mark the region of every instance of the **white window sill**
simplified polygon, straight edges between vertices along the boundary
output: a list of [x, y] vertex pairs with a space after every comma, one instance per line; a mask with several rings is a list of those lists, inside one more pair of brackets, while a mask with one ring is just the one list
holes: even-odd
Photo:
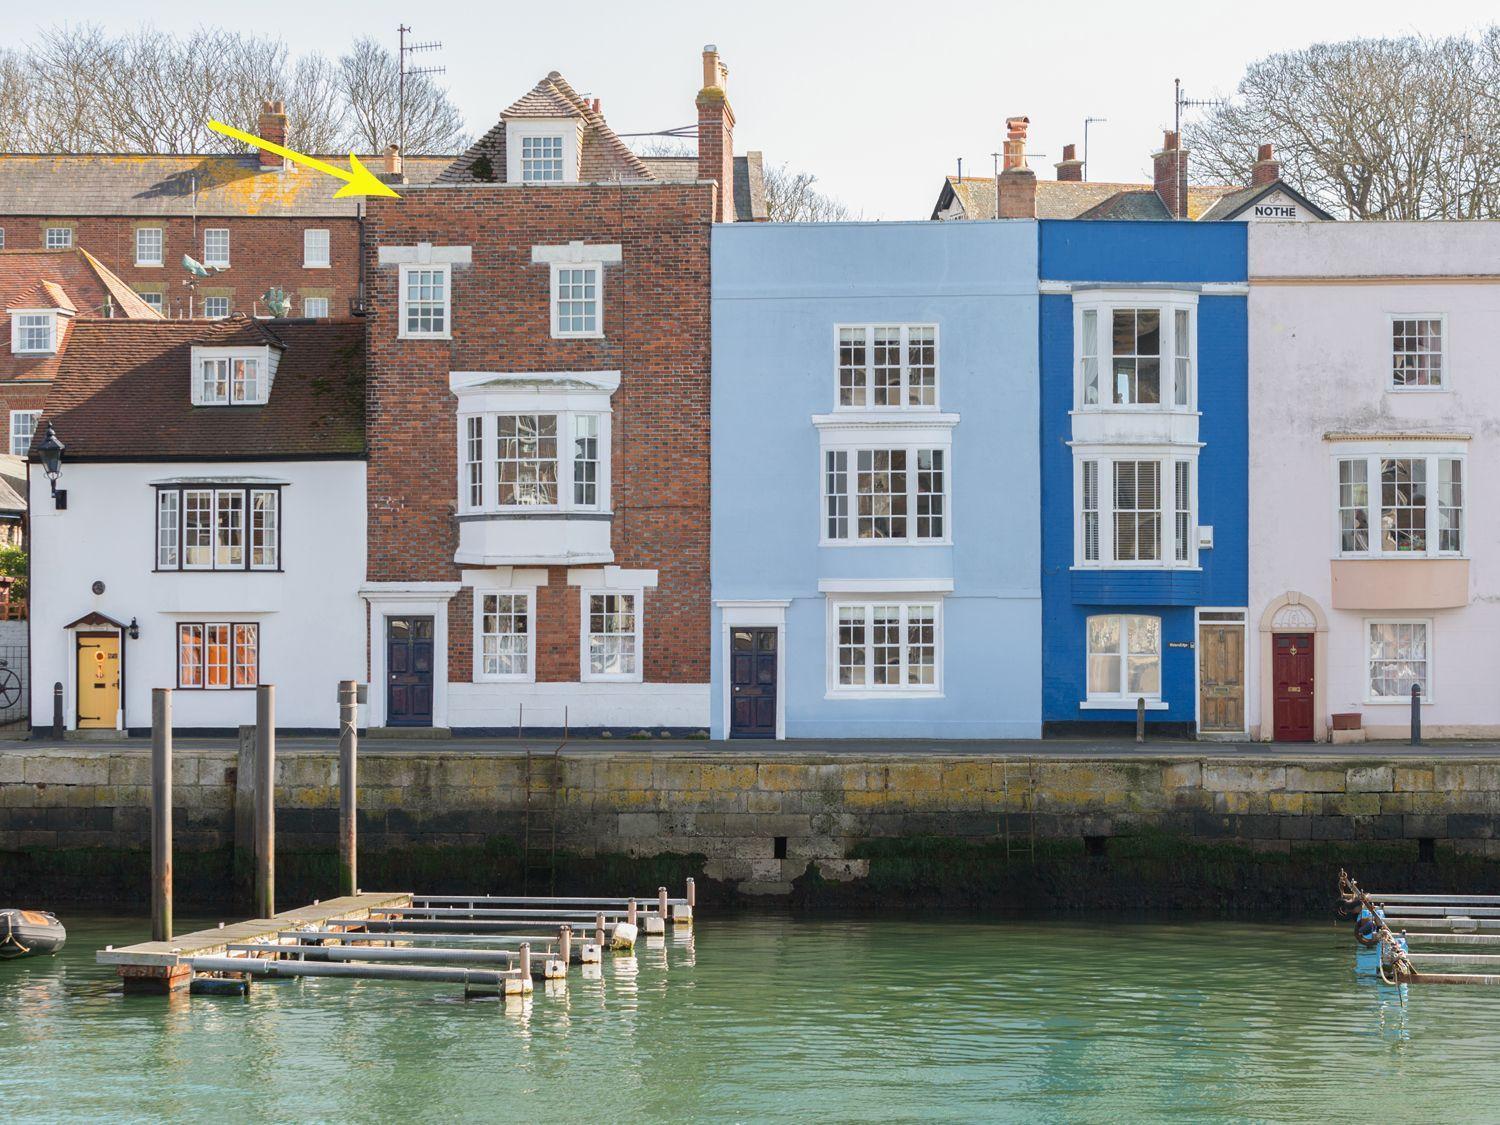
[[411, 333], [402, 331], [398, 331], [398, 340], [451, 340], [451, 333], [447, 332], [441, 333]]
[[1451, 393], [1451, 386], [1390, 386], [1386, 389], [1388, 393], [1404, 395], [1409, 394], [1430, 394]]
[[475, 671], [472, 679], [472, 683], [503, 684], [516, 684], [520, 683], [531, 684], [536, 682], [534, 673], [514, 675], [487, 675]]
[[1145, 571], [1167, 573], [1181, 572], [1186, 573], [1201, 572], [1201, 565], [1165, 565], [1157, 563], [1144, 563], [1123, 562], [1110, 564], [1074, 564], [1069, 570], [1076, 572], [1092, 572]]
[[226, 261], [224, 262], [212, 262], [206, 261], [202, 264], [209, 268], [220, 269], [226, 269], [230, 268], [230, 263]]
[[1076, 406], [1070, 410], [1070, 415], [1091, 414], [1125, 414], [1129, 415], [1146, 414], [1172, 414], [1190, 417], [1202, 417], [1202, 411], [1195, 408], [1183, 406], [1135, 405], [1093, 405], [1085, 404]]
[[1467, 554], [1443, 553], [1412, 552], [1362, 553], [1343, 553], [1332, 556], [1332, 561], [1420, 561], [1443, 560], [1466, 561], [1471, 558]]
[[839, 540], [824, 539], [819, 541], [819, 546], [825, 548], [872, 547], [950, 547], [954, 544], [951, 538], [921, 540], [923, 539], [868, 538]]
[[613, 676], [591, 675], [582, 675], [580, 682], [587, 683], [643, 683], [643, 675], [623, 676]]
[[[1366, 698], [1362, 704], [1367, 706], [1396, 706], [1410, 708], [1410, 695], [1401, 697]], [[1420, 705], [1425, 707], [1434, 704], [1435, 700], [1424, 693], [1420, 699]]]
[[588, 332], [564, 333], [553, 331], [551, 335], [551, 339], [562, 340], [585, 339], [603, 339], [606, 334], [602, 331]]
[[875, 689], [852, 690], [846, 689], [825, 691], [825, 700], [848, 700], [865, 701], [918, 699], [922, 700], [943, 699], [946, 694], [940, 689], [873, 688]]
[[[1121, 697], [1114, 699], [1089, 699], [1079, 702], [1078, 707], [1083, 710], [1136, 710], [1138, 697], [1125, 698]], [[1146, 699], [1145, 709], [1149, 711], [1161, 711], [1169, 709], [1169, 704], [1160, 700]]]
[[303, 269], [331, 269], [331, 263], [327, 262], [313, 263], [315, 262], [303, 262]]
[[134, 263], [136, 268], [163, 268], [164, 263], [160, 261], [138, 261]]
[[55, 348], [44, 350], [15, 350], [12, 354], [24, 357], [42, 357], [51, 356], [56, 354]]
[[461, 517], [487, 517], [500, 518], [516, 516], [543, 515], [564, 517], [568, 516], [613, 517], [612, 509], [598, 508], [566, 507], [555, 505], [514, 505], [494, 508], [460, 508], [457, 513]]

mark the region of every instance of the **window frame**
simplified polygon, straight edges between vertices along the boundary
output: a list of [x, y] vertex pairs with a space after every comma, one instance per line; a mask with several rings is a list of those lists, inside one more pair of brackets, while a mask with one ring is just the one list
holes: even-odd
[[[236, 348], [193, 347], [190, 352], [191, 364], [191, 404], [196, 407], [219, 408], [261, 406], [268, 404], [272, 381], [272, 357], [269, 345], [264, 347]], [[234, 363], [251, 360], [259, 366], [256, 381], [257, 394], [254, 398], [236, 397], [235, 386]], [[226, 398], [221, 399], [205, 397], [203, 373], [204, 365], [210, 362], [227, 362], [225, 381]]]
[[[203, 232], [202, 245], [203, 258], [202, 263], [205, 267], [228, 268], [231, 264], [231, 233], [230, 228], [220, 227], [205, 227]], [[218, 235], [223, 234], [224, 252], [222, 258], [211, 258], [209, 254], [209, 235]]]
[[[202, 315], [207, 319], [225, 319], [230, 315], [231, 301], [229, 297], [220, 295], [202, 297]], [[209, 312], [208, 305], [209, 301], [224, 301], [224, 312], [215, 314]]]
[[[42, 409], [20, 409], [9, 411], [9, 448], [12, 456], [27, 457], [36, 429], [36, 425], [43, 413]], [[16, 425], [18, 417], [30, 416], [32, 420], [31, 430], [24, 447], [18, 450], [16, 444]]]
[[[605, 262], [584, 260], [576, 262], [566, 261], [551, 261], [549, 273], [549, 315], [551, 339], [600, 339], [605, 337], [604, 322]], [[588, 270], [594, 273], [595, 294], [593, 299], [595, 328], [589, 330], [572, 331], [563, 329], [561, 321], [562, 301], [559, 291], [560, 275], [563, 270]]]
[[[1469, 559], [1472, 508], [1469, 493], [1474, 480], [1467, 466], [1467, 450], [1448, 447], [1421, 449], [1398, 445], [1376, 448], [1365, 444], [1357, 450], [1334, 451], [1332, 455], [1332, 485], [1333, 559]], [[1383, 550], [1382, 493], [1381, 461], [1412, 460], [1425, 462], [1426, 494], [1424, 524], [1425, 548], [1420, 551]], [[1342, 513], [1346, 510], [1340, 501], [1341, 471], [1344, 462], [1364, 462], [1366, 467], [1366, 522], [1367, 548], [1363, 551], [1343, 549]], [[1442, 510], [1448, 506], [1441, 504], [1441, 474], [1443, 461], [1458, 461], [1461, 466], [1461, 495], [1459, 529], [1462, 546], [1458, 551], [1441, 550]]]
[[[135, 228], [134, 247], [134, 265], [138, 268], [159, 268], [164, 266], [165, 256], [165, 231], [163, 227], [157, 226], [141, 226]], [[156, 255], [154, 259], [142, 257], [142, 236], [153, 232], [156, 237]]]
[[[73, 249], [75, 242], [75, 232], [72, 225], [65, 226], [50, 226], [44, 227], [44, 236], [43, 249], [48, 250], [60, 250]], [[64, 236], [60, 241], [54, 242], [54, 235], [60, 233]]]
[[[1199, 293], [1186, 291], [1126, 290], [1117, 289], [1077, 290], [1073, 295], [1072, 403], [1074, 412], [1168, 413], [1199, 414]], [[1115, 310], [1153, 310], [1159, 313], [1158, 403], [1118, 403], [1102, 400], [1107, 388], [1112, 401], [1114, 376], [1113, 319]], [[1187, 360], [1187, 403], [1179, 404], [1175, 401], [1176, 371], [1179, 358]], [[1177, 340], [1177, 312], [1187, 312], [1188, 349], [1185, 356], [1180, 356]], [[1096, 401], [1088, 403], [1084, 362], [1091, 357], [1095, 361]], [[1087, 350], [1084, 323], [1087, 311], [1094, 311], [1094, 349]]]
[[[537, 586], [502, 587], [474, 587], [473, 630], [473, 683], [534, 683], [536, 679], [537, 644]], [[500, 596], [522, 597], [526, 599], [527, 628], [525, 634], [509, 634], [526, 637], [526, 670], [519, 673], [495, 673], [484, 671], [484, 638], [489, 635], [484, 631], [485, 599]]]
[[[825, 657], [825, 699], [931, 699], [944, 697], [944, 594], [938, 593], [863, 592], [826, 594]], [[871, 630], [874, 608], [896, 606], [900, 609], [898, 629], [900, 638], [899, 682], [894, 685], [876, 685], [871, 682], [876, 644]], [[840, 610], [859, 607], [865, 610], [863, 651], [868, 682], [857, 685], [840, 684]], [[906, 682], [910, 668], [910, 612], [916, 608], [932, 609], [933, 618], [933, 683], [912, 685]]]
[[[180, 481], [153, 483], [153, 571], [164, 573], [191, 572], [218, 572], [241, 573], [250, 571], [276, 573], [284, 571], [284, 513], [282, 492], [285, 486], [279, 483], [249, 482]], [[186, 560], [186, 495], [190, 493], [209, 492], [209, 565], [189, 565]], [[240, 542], [241, 563], [218, 565], [219, 540], [219, 493], [241, 495]], [[274, 518], [275, 564], [255, 564], [255, 496], [261, 492], [275, 495]], [[163, 563], [165, 547], [162, 522], [164, 494], [175, 494], [173, 541], [174, 563]]]
[[[530, 402], [519, 396], [503, 408], [486, 407], [466, 409], [461, 401], [457, 422], [456, 492], [459, 516], [512, 515], [557, 513], [562, 514], [609, 515], [612, 511], [612, 410], [595, 405], [573, 405], [548, 398]], [[498, 419], [513, 416], [555, 416], [557, 443], [556, 503], [550, 504], [500, 504]], [[594, 504], [576, 502], [577, 419], [587, 416], [597, 419]], [[473, 503], [472, 421], [479, 421], [479, 503]]]
[[[820, 503], [819, 546], [831, 547], [870, 546], [943, 546], [952, 544], [953, 461], [950, 432], [934, 431], [930, 435], [911, 440], [884, 442], [870, 439], [879, 435], [863, 435], [863, 440], [820, 443], [819, 487]], [[858, 510], [859, 454], [903, 452], [906, 459], [904, 491], [906, 534], [900, 537], [861, 537], [858, 533], [860, 515]], [[928, 494], [942, 497], [942, 535], [937, 537], [918, 536], [920, 498]], [[936, 452], [942, 456], [942, 493], [923, 493], [919, 491], [920, 457], [923, 452]], [[830, 458], [841, 454], [846, 460], [841, 474], [846, 489], [842, 494], [831, 493]], [[842, 538], [829, 534], [834, 496], [842, 497], [842, 516], [847, 534]]]
[[136, 295], [149, 307], [165, 316], [166, 308], [165, 294], [159, 291], [151, 290], [145, 291], [135, 290]]
[[[1386, 315], [1386, 339], [1388, 343], [1388, 370], [1384, 391], [1397, 394], [1411, 394], [1444, 393], [1452, 390], [1452, 374], [1450, 363], [1452, 352], [1447, 313], [1433, 312], [1394, 312]], [[1397, 353], [1395, 349], [1395, 324], [1400, 321], [1437, 321], [1441, 337], [1438, 355], [1440, 359], [1440, 382], [1436, 384], [1396, 384], [1395, 371]]]
[[1435, 665], [1434, 652], [1434, 617], [1374, 616], [1362, 620], [1363, 672], [1362, 703], [1369, 706], [1410, 706], [1410, 689], [1395, 696], [1376, 696], [1372, 690], [1372, 666], [1374, 661], [1371, 651], [1371, 627], [1382, 625], [1421, 625], [1423, 630], [1426, 672], [1421, 699], [1423, 706], [1434, 702]]
[[[518, 137], [519, 145], [518, 156], [521, 182], [527, 184], [554, 184], [567, 182], [567, 137], [565, 132], [536, 131], [523, 133]], [[556, 166], [556, 175], [545, 175], [535, 176], [527, 174], [528, 161], [538, 164], [544, 162], [550, 166], [555, 160]], [[549, 153], [527, 156], [527, 144], [548, 144], [556, 142], [556, 157]]]
[[[303, 296], [303, 316], [315, 319], [327, 319], [331, 313], [330, 298], [322, 296], [316, 297]], [[315, 312], [308, 307], [309, 303], [315, 301], [322, 302], [322, 312]]]
[[[58, 352], [60, 329], [58, 309], [9, 309], [11, 328], [11, 352], [17, 356], [36, 357], [54, 355]], [[30, 348], [21, 346], [26, 332], [43, 326], [39, 324], [25, 325], [25, 320], [44, 320], [48, 335], [47, 345], [42, 348]]]
[[[261, 682], [259, 674], [262, 664], [259, 621], [231, 621], [196, 620], [192, 621], [177, 621], [174, 642], [176, 646], [176, 685], [179, 690], [223, 692], [230, 691], [254, 691]], [[221, 686], [208, 684], [208, 640], [210, 628], [225, 628], [229, 630], [226, 672], [227, 682]], [[198, 684], [184, 684], [183, 630], [197, 628], [199, 632]], [[255, 676], [253, 682], [240, 683], [239, 639], [241, 629], [253, 630], [255, 641]]]
[[[937, 321], [887, 322], [839, 322], [834, 324], [832, 333], [833, 409], [835, 413], [869, 412], [873, 414], [936, 413], [941, 410], [942, 362], [940, 325]], [[896, 405], [874, 405], [874, 334], [880, 330], [900, 332], [899, 380]], [[912, 386], [911, 342], [910, 335], [913, 329], [931, 331], [933, 354], [933, 403], [913, 404], [908, 402]], [[842, 355], [845, 332], [863, 331], [865, 352], [863, 393], [864, 403], [843, 404]]]
[[[639, 586], [624, 587], [580, 587], [580, 681], [602, 683], [608, 682], [629, 683], [644, 683], [644, 588]], [[591, 668], [592, 656], [591, 605], [592, 597], [624, 596], [633, 597], [635, 670], [630, 673], [594, 673]], [[605, 635], [625, 635], [621, 634], [600, 634]]]
[[[331, 269], [331, 230], [327, 228], [303, 228], [303, 268], [310, 269]], [[312, 235], [322, 235], [322, 257], [320, 261], [310, 253], [312, 246]]]
[[[1075, 449], [1073, 469], [1073, 570], [1201, 570], [1199, 532], [1201, 524], [1199, 459], [1197, 447], [1146, 445], [1137, 446], [1123, 445]], [[1154, 560], [1120, 560], [1115, 557], [1116, 534], [1115, 467], [1116, 462], [1156, 462], [1159, 466], [1157, 508], [1159, 535], [1159, 557]], [[1095, 509], [1098, 559], [1087, 559], [1087, 522], [1084, 501], [1085, 464], [1096, 465]], [[1180, 558], [1178, 549], [1177, 468], [1178, 463], [1188, 463], [1187, 558]]]
[[[1084, 620], [1084, 707], [1098, 709], [1133, 709], [1139, 699], [1145, 698], [1147, 710], [1166, 708], [1163, 696], [1165, 648], [1164, 619], [1157, 614], [1145, 613], [1107, 612], [1088, 614]], [[1089, 643], [1090, 621], [1100, 618], [1120, 618], [1120, 642], [1114, 654], [1120, 661], [1119, 670], [1118, 691], [1094, 693], [1089, 686], [1089, 662], [1095, 654]], [[1156, 620], [1158, 648], [1156, 654], [1158, 686], [1156, 692], [1127, 692], [1129, 679], [1130, 633], [1126, 623], [1133, 618]]]
[[[454, 299], [452, 284], [452, 264], [444, 262], [403, 263], [399, 266], [397, 338], [405, 340], [447, 340], [452, 338]], [[441, 273], [444, 282], [443, 327], [441, 331], [410, 330], [408, 317], [410, 307], [409, 288], [411, 275], [416, 271]]]

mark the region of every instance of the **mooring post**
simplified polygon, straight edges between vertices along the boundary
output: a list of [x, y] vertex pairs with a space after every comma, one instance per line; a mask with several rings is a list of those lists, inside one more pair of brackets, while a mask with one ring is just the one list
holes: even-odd
[[571, 964], [571, 939], [572, 933], [571, 926], [565, 924], [560, 927], [558, 940], [559, 948], [559, 955], [565, 966]]
[[668, 918], [669, 911], [668, 898], [668, 892], [667, 887], [659, 887], [658, 894], [658, 914], [664, 924]]
[[172, 713], [171, 690], [158, 688], [152, 690], [152, 755], [151, 760], [152, 806], [151, 852], [152, 864], [152, 941], [170, 941], [173, 935], [172, 795]]
[[1144, 697], [1138, 697], [1136, 707], [1136, 732], [1135, 741], [1142, 744], [1145, 740], [1145, 714], [1146, 710]]
[[63, 684], [55, 681], [53, 692], [53, 705], [52, 736], [53, 740], [62, 740], [64, 736], [63, 697]]
[[357, 687], [355, 681], [346, 680], [339, 683], [338, 698], [340, 715], [339, 754], [339, 816], [340, 894], [348, 896], [356, 893], [357, 882]]
[[521, 942], [519, 948], [519, 964], [520, 974], [523, 980], [531, 980], [531, 946], [529, 942]]
[[269, 918], [275, 913], [274, 875], [275, 855], [275, 812], [274, 789], [275, 759], [274, 685], [259, 685], [256, 696], [255, 840], [255, 907], [258, 917]]
[[596, 943], [602, 948], [604, 944], [605, 926], [605, 922], [603, 913], [597, 913], [596, 918], [595, 935]]
[[627, 922], [633, 926], [637, 924], [637, 902], [633, 897], [628, 901], [627, 912]]
[[694, 909], [696, 905], [695, 880], [693, 877], [688, 877], [686, 881], [685, 897], [687, 905], [690, 909]]
[[1411, 688], [1410, 744], [1414, 746], [1421, 745], [1422, 736], [1421, 727], [1421, 687], [1420, 683], [1414, 683]]

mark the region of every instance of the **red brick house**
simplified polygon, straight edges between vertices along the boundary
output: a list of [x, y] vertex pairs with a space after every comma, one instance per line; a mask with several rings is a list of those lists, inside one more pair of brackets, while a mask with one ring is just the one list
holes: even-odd
[[[261, 296], [276, 286], [290, 298], [292, 316], [345, 317], [359, 295], [361, 198], [333, 198], [343, 182], [263, 151], [243, 154], [0, 154], [0, 248], [37, 250], [86, 249], [167, 318], [270, 314]], [[431, 179], [452, 162], [452, 156], [416, 156], [398, 162], [394, 156], [365, 157], [367, 166], [394, 179], [418, 182]], [[286, 141], [286, 115], [279, 103], [266, 103], [258, 133], [269, 141]], [[211, 275], [192, 284], [180, 262], [186, 254], [209, 268]], [[332, 163], [347, 163], [348, 153], [323, 157]]]
[[556, 72], [548, 75], [431, 185], [408, 187], [401, 199], [370, 199], [367, 216], [369, 525], [370, 725], [485, 730], [695, 731], [706, 728], [709, 710], [709, 541], [710, 233], [712, 222], [764, 217], [758, 159], [735, 162], [724, 65], [706, 48], [704, 86], [698, 96], [700, 158], [692, 170], [655, 168], [631, 152], [607, 124], [596, 100], [585, 100]]

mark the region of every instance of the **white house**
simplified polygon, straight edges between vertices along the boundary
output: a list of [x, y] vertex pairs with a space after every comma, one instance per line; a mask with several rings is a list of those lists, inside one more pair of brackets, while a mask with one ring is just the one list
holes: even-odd
[[1249, 228], [1250, 486], [1250, 593], [1252, 621], [1259, 620], [1251, 730], [1262, 740], [1308, 740], [1404, 737], [1409, 732], [1413, 684], [1420, 688], [1423, 734], [1436, 737], [1493, 737], [1500, 733], [1500, 659], [1500, 505], [1490, 484], [1500, 478], [1500, 441], [1492, 422], [1500, 413], [1494, 354], [1500, 342], [1500, 222], [1369, 223], [1254, 225]]
[[55, 684], [61, 684], [63, 719], [68, 730], [144, 730], [151, 724], [151, 688], [174, 687], [174, 722], [179, 730], [223, 730], [254, 721], [256, 685], [276, 684], [278, 727], [324, 731], [337, 727], [336, 682], [366, 677], [365, 616], [359, 593], [366, 557], [363, 325], [349, 322], [253, 321], [240, 316], [218, 321], [78, 321], [50, 393], [29, 466], [32, 506], [32, 722], [38, 728], [52, 725]]

